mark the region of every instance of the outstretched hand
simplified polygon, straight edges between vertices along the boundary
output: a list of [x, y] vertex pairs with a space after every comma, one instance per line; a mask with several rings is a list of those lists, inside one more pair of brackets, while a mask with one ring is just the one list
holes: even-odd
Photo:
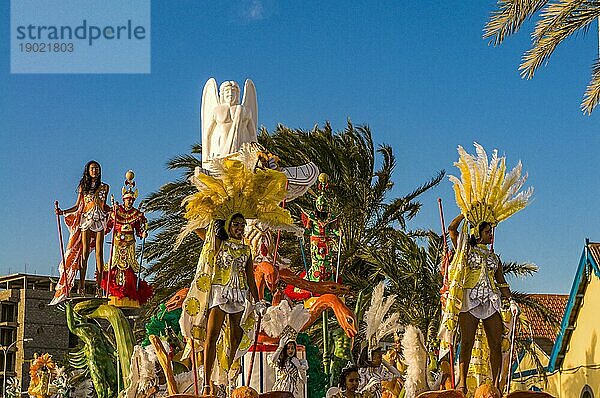
[[512, 314], [516, 316], [520, 314], [520, 309], [516, 302], [512, 299], [510, 301], [510, 310]]
[[261, 300], [255, 304], [255, 306], [254, 310], [257, 315], [261, 317], [265, 314], [268, 307], [269, 307], [269, 303], [268, 302], [264, 300]]

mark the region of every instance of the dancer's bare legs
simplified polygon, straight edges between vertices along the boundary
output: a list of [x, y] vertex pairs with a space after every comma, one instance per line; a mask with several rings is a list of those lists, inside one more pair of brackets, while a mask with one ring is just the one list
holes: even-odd
[[225, 312], [218, 307], [214, 307], [208, 310], [207, 335], [205, 342], [204, 353], [204, 380], [203, 395], [213, 395], [215, 393], [212, 382], [212, 372], [214, 365], [216, 354], [216, 346], [225, 317]]
[[499, 389], [500, 389], [500, 375], [502, 363], [502, 346], [501, 348], [502, 341], [503, 323], [500, 314], [497, 312], [483, 321], [484, 328], [490, 351], [490, 364], [492, 376], [492, 385]]
[[79, 273], [80, 279], [78, 293], [83, 295], [85, 292], [85, 279], [86, 277], [88, 260], [90, 252], [90, 247], [91, 237], [92, 232], [88, 230], [82, 230], [81, 233], [82, 250], [82, 254], [80, 268]]
[[460, 379], [456, 388], [467, 394], [467, 384], [466, 382], [471, 358], [471, 354], [475, 339], [476, 330], [480, 320], [468, 312], [460, 312], [458, 321], [461, 335], [459, 366]]

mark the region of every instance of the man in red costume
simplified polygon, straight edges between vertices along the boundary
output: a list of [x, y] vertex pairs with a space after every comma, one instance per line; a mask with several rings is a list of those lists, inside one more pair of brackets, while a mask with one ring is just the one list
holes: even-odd
[[[135, 251], [136, 235], [141, 238], [145, 238], [147, 234], [146, 230], [147, 222], [143, 212], [133, 207], [134, 202], [138, 195], [138, 190], [132, 190], [135, 186], [133, 171], [127, 171], [125, 185], [122, 190], [123, 205], [117, 205], [116, 211], [111, 212], [106, 229], [107, 235], [114, 227], [114, 245], [112, 249], [112, 258], [104, 268], [104, 275], [102, 281], [102, 289], [107, 290], [113, 305], [121, 307], [138, 307], [146, 302], [152, 295], [152, 287], [143, 280], [138, 281], [140, 266], [137, 260]], [[110, 267], [110, 275], [107, 274]]]

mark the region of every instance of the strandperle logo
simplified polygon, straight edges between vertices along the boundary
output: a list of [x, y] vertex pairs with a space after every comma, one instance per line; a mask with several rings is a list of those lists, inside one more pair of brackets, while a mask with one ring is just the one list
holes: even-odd
[[10, 42], [11, 50], [11, 73], [137, 73], [146, 74], [151, 72], [151, 0], [11, 0]]
[[88, 45], [92, 46], [95, 40], [142, 40], [146, 39], [146, 27], [139, 25], [135, 25], [132, 20], [127, 20], [126, 24], [114, 26], [100, 26], [88, 23], [87, 19], [84, 19], [80, 25], [75, 27], [67, 25], [59, 26], [42, 26], [31, 24], [26, 26], [22, 25], [16, 27], [16, 40], [22, 40], [43, 41], [86, 40]]

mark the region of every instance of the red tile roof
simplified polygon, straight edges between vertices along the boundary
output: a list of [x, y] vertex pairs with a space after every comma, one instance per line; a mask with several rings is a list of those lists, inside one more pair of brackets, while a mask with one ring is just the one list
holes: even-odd
[[560, 294], [531, 294], [530, 296], [541, 305], [549, 309], [555, 315], [556, 325], [552, 325], [552, 323], [547, 321], [539, 314], [530, 308], [526, 307], [522, 309], [524, 314], [530, 322], [534, 340], [547, 352], [551, 350], [560, 328], [560, 323], [563, 317], [569, 296]]

